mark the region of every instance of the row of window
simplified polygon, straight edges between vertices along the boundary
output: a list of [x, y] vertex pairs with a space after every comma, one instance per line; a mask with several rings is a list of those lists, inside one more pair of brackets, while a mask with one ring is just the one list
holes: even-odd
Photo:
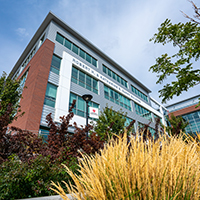
[[71, 81], [95, 93], [98, 94], [98, 81], [90, 76], [84, 73], [73, 66], [72, 69], [72, 74]]
[[[111, 89], [106, 86], [104, 86], [104, 92], [105, 98], [131, 111], [131, 109], [130, 100]], [[70, 93], [70, 107], [74, 99], [75, 99], [77, 103], [76, 104], [74, 110], [73, 109], [74, 114], [84, 117], [86, 116], [86, 104], [82, 97], [76, 95], [72, 93]], [[48, 83], [47, 86], [44, 104], [49, 106], [51, 107], [55, 107], [56, 96], [57, 92], [57, 86], [54, 85], [50, 83]], [[152, 121], [152, 119], [151, 112], [147, 110], [139, 105], [135, 103], [136, 114], [137, 114], [151, 121]], [[99, 108], [99, 105], [93, 102], [89, 102], [89, 106], [97, 108]], [[128, 125], [133, 120], [129, 118], [126, 119], [126, 124]]]
[[111, 77], [115, 80], [119, 82], [121, 84], [127, 88], [128, 88], [127, 81], [126, 81], [115, 73], [115, 72], [112, 71], [104, 65], [103, 66], [103, 72], [110, 76]]
[[135, 106], [136, 114], [140, 115], [140, 116], [145, 118], [151, 121], [152, 121], [152, 116], [150, 111], [144, 108], [136, 103], [135, 102]]
[[84, 59], [88, 62], [92, 64], [93, 66], [97, 67], [97, 60], [83, 50], [76, 45], [72, 43], [72, 42], [65, 38], [61, 35], [58, 32], [56, 36], [56, 41], [68, 48], [68, 49], [72, 51]]
[[[69, 106], [71, 106], [73, 102], [73, 100], [76, 100], [76, 102], [75, 106], [73, 110], [73, 113], [82, 117], [86, 117], [86, 102], [82, 99], [83, 98], [75, 94], [71, 93], [70, 92], [70, 97]], [[99, 105], [91, 101], [88, 103], [90, 107], [99, 108]]]
[[26, 70], [26, 71], [20, 79], [20, 88], [23, 89], [25, 84], [28, 73], [28, 70]]
[[148, 102], [148, 97], [141, 92], [137, 89], [131, 85], [131, 88], [133, 92], [147, 102]]
[[131, 111], [132, 110], [131, 108], [131, 104], [129, 99], [115, 91], [108, 87], [104, 85], [104, 97], [109, 100], [127, 109]]
[[51, 71], [59, 75], [60, 70], [61, 58], [55, 55], [53, 55], [51, 65], [50, 71]]
[[[104, 94], [105, 98], [131, 111], [131, 107], [130, 100], [110, 88], [106, 86], [104, 86]], [[56, 96], [57, 92], [57, 86], [54, 85], [50, 83], [48, 83], [47, 86], [44, 104], [49, 106], [51, 107], [55, 107]], [[72, 93], [70, 95], [70, 103], [72, 103], [73, 99], [75, 99], [80, 103], [76, 104], [78, 105], [77, 109], [75, 106], [75, 111], [74, 113], [81, 116], [85, 116], [84, 112], [85, 108], [84, 100], [80, 97]], [[151, 112], [146, 109], [135, 103], [136, 114], [137, 114], [151, 121], [152, 121], [152, 119]], [[98, 108], [98, 105], [94, 103], [90, 102], [91, 105], [90, 106], [97, 108]], [[129, 122], [131, 120], [130, 118]]]
[[[40, 126], [39, 132], [40, 136], [43, 136], [41, 137], [45, 140], [44, 141], [48, 139], [49, 132], [49, 128], [42, 126]], [[81, 97], [77, 97], [79, 96], [73, 94], [72, 92], [70, 98], [70, 105], [69, 103], [70, 107], [73, 101], [74, 98], [76, 101], [76, 106], [78, 106], [78, 99]], [[126, 117], [125, 127], [126, 126], [128, 126], [133, 119]], [[94, 107], [98, 108], [98, 104], [96, 104], [93, 102], [92, 102], [89, 104], [93, 107]], [[131, 129], [131, 132], [134, 133], [135, 133], [135, 129], [134, 124]], [[83, 112], [78, 112], [81, 115], [78, 116], [82, 116], [86, 115], [84, 111], [84, 115]], [[73, 109], [73, 112], [76, 113], [77, 113], [77, 111], [79, 109]], [[93, 119], [91, 118], [89, 119], [95, 120], [97, 119]], [[80, 101], [79, 104], [80, 105], [81, 105]], [[69, 129], [68, 130], [69, 132]]]
[[200, 111], [196, 111], [188, 114], [186, 114], [182, 116], [184, 120], [189, 122], [188, 126], [186, 128], [186, 133], [193, 133], [195, 134], [200, 132]]
[[[56, 96], [57, 92], [57, 86], [54, 85], [50, 83], [47, 84], [47, 85], [45, 97], [44, 104], [47, 105], [51, 107], [55, 107]], [[51, 65], [50, 71], [51, 71], [59, 75], [60, 70], [61, 58], [57, 57], [59, 56], [53, 55]]]
[[[115, 80], [119, 82], [121, 84], [127, 88], [128, 88], [128, 86], [127, 81], [126, 81], [115, 73], [116, 72], [111, 71], [109, 68], [104, 65], [103, 66], [103, 72], [110, 76], [111, 77]], [[131, 88], [133, 92], [147, 102], [148, 102], [148, 97], [137, 89], [131, 85]]]
[[34, 55], [35, 55], [36, 51], [36, 46], [31, 52], [27, 58], [25, 60], [21, 66], [20, 70], [18, 71], [20, 72], [17, 72], [14, 78], [16, 78], [22, 71], [27, 65]]

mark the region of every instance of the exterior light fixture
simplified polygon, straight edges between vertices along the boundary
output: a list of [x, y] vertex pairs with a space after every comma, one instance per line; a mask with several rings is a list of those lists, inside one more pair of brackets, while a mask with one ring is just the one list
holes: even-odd
[[[92, 95], [88, 94], [84, 94], [82, 97], [82, 98], [86, 103], [86, 126], [88, 126], [88, 117], [89, 119], [88, 111], [89, 105], [88, 104], [91, 100], [93, 97]], [[86, 133], [86, 137], [88, 140], [88, 130]]]

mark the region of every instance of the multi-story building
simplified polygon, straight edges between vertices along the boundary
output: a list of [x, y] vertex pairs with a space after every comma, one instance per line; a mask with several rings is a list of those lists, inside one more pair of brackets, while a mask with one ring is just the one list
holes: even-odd
[[[115, 110], [121, 109], [127, 113], [127, 123], [135, 119], [135, 129], [142, 124], [147, 124], [151, 121], [150, 127], [154, 128], [155, 117], [159, 117], [164, 121], [163, 111], [164, 107], [154, 100], [149, 96], [150, 90], [110, 58], [53, 14], [49, 13], [27, 46], [15, 65], [10, 74], [12, 78], [22, 79], [22, 84], [27, 87], [23, 91], [22, 95], [23, 97], [20, 102], [21, 108], [25, 112], [24, 116], [20, 118], [11, 125], [33, 131], [43, 131], [47, 129], [46, 119], [46, 115], [51, 113], [55, 122], [59, 122], [59, 116], [67, 115], [69, 107], [74, 99], [76, 100], [76, 106], [74, 110], [75, 116], [73, 120], [77, 122], [80, 126], [85, 124], [86, 108], [86, 104], [81, 95], [90, 93], [93, 97], [89, 105], [101, 111], [107, 105]], [[158, 105], [158, 109], [154, 109], [151, 104], [151, 101]]]
[[199, 101], [200, 95], [199, 95], [192, 97], [167, 106], [166, 107], [168, 110], [169, 117], [172, 112], [174, 115], [175, 116], [182, 116], [184, 120], [189, 122], [188, 126], [186, 128], [186, 133], [200, 133], [200, 107], [195, 107], [197, 106]]

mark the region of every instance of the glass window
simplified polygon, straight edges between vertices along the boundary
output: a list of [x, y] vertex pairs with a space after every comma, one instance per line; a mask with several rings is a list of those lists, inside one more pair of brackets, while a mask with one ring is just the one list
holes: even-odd
[[90, 55], [86, 53], [86, 59], [90, 64], [91, 62], [91, 56]]
[[125, 82], [125, 86], [127, 89], [127, 82], [125, 80], [124, 84]]
[[84, 60], [85, 58], [86, 53], [81, 49], [80, 50], [80, 58], [81, 56]]
[[121, 77], [119, 77], [119, 81], [117, 82], [121, 83]]
[[78, 75], [78, 70], [77, 69], [73, 67], [72, 70], [72, 82], [76, 83], [77, 85]]
[[79, 85], [83, 87], [85, 87], [85, 74], [83, 72], [79, 71]]
[[111, 77], [111, 70], [107, 68], [108, 75]]
[[46, 92], [46, 96], [48, 96], [54, 99], [56, 98], [57, 88], [58, 87], [50, 83], [48, 83], [47, 86]]
[[84, 117], [85, 115], [85, 101], [82, 99], [83, 98], [78, 96], [78, 102], [77, 111], [77, 115]]
[[98, 94], [98, 83], [94, 78], [93, 80], [93, 92], [97, 94]]
[[116, 91], [115, 94], [115, 103], [119, 105], [119, 95]]
[[48, 139], [49, 131], [46, 127], [42, 128], [44, 127], [40, 127], [39, 132], [40, 136], [42, 137], [43, 141], [46, 141]]
[[124, 96], [113, 90], [104, 85], [104, 97], [109, 100], [116, 103], [117, 104], [125, 108], [130, 110], [131, 112], [130, 100]]
[[103, 65], [103, 71], [104, 73], [108, 73], [106, 72], [107, 70], [107, 68]]
[[57, 57], [59, 56], [53, 55], [52, 60], [51, 67], [50, 71], [51, 71], [59, 75], [60, 68], [61, 58]]
[[110, 99], [113, 103], [114, 101], [114, 91], [110, 89]]
[[[76, 100], [76, 95], [72, 93], [70, 93], [70, 107], [73, 102], [73, 100]], [[75, 107], [76, 109], [76, 105], [75, 103]]]
[[120, 84], [120, 78], [117, 74], [117, 80]]
[[106, 99], [109, 99], [109, 95], [108, 86], [107, 88], [104, 84], [104, 95]]
[[53, 55], [52, 60], [52, 61], [51, 65], [59, 69], [60, 69], [61, 58], [57, 57], [59, 56]]
[[63, 36], [58, 33], [57, 33], [56, 37], [56, 41], [57, 41], [61, 44], [63, 44], [64, 38]]
[[49, 100], [46, 96], [44, 103], [44, 104], [54, 108], [55, 106], [55, 101], [52, 101], [50, 98]]
[[98, 81], [90, 76], [81, 71], [74, 67], [72, 69], [72, 74], [71, 81], [89, 90], [94, 92], [94, 93], [98, 94]]
[[137, 89], [131, 85], [132, 92], [139, 96], [140, 97], [147, 102], [148, 102], [148, 97], [141, 92]]
[[59, 75], [59, 70], [56, 68], [52, 66], [51, 65], [50, 71], [54, 72], [54, 73]]
[[[75, 101], [77, 96], [75, 94], [71, 93], [70, 92], [70, 97], [69, 108], [72, 104], [74, 99]], [[76, 114], [76, 103], [73, 109], [73, 113]]]
[[44, 104], [52, 107], [55, 107], [55, 103], [57, 90], [57, 86], [54, 85], [50, 83], [48, 83], [47, 86], [45, 100]]
[[87, 89], [91, 91], [92, 79], [90, 76], [86, 75], [86, 89]]
[[127, 99], [128, 101], [128, 105], [127, 103], [128, 107], [128, 108], [131, 112], [131, 103], [129, 99]]
[[72, 44], [69, 40], [65, 39], [65, 43], [64, 46], [71, 50], [71, 48]]
[[97, 67], [97, 60], [92, 57], [92, 65], [96, 67]]
[[[72, 103], [75, 98], [76, 102], [75, 106], [73, 110], [74, 114], [84, 117], [86, 116], [86, 102], [82, 99], [83, 98], [72, 93], [70, 93], [70, 100], [69, 105], [70, 107]], [[89, 106], [97, 108], [99, 108], [99, 105], [95, 103], [90, 101], [89, 104]]]
[[94, 66], [97, 67], [97, 60], [88, 54], [83, 50], [81, 49], [77, 46], [71, 42], [67, 39], [62, 36], [61, 34], [57, 33], [56, 37], [56, 41], [57, 41], [66, 47], [71, 50], [78, 55], [90, 63]]
[[113, 71], [112, 74], [112, 78], [116, 80], [116, 75]]
[[140, 115], [140, 116], [145, 118], [151, 121], [152, 121], [152, 116], [150, 111], [142, 107], [136, 103], [135, 102], [135, 106], [136, 114]]
[[124, 84], [125, 86], [124, 81], [121, 77], [121, 83], [123, 86]]
[[72, 50], [72, 51], [78, 55], [78, 50], [79, 48], [75, 45], [73, 43]]

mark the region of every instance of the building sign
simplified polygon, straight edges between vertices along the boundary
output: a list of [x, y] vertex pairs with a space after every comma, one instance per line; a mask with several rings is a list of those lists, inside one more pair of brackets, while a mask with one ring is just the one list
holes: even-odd
[[90, 107], [89, 108], [89, 117], [97, 119], [99, 118], [98, 113], [98, 108]]
[[151, 106], [145, 103], [136, 97], [131, 93], [124, 89], [118, 85], [116, 84], [112, 81], [101, 74], [85, 64], [78, 60], [72, 57], [72, 63], [73, 63], [78, 67], [82, 69], [84, 71], [96, 78], [100, 81], [104, 83], [120, 93], [124, 95], [130, 99], [144, 107], [155, 114], [161, 117], [162, 117], [162, 114], [156, 110], [151, 107]]

